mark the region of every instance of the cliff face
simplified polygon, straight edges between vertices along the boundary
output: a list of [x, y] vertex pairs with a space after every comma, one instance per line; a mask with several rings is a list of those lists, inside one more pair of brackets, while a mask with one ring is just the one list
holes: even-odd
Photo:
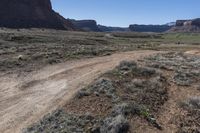
[[177, 20], [176, 22], [176, 26], [183, 26], [184, 24], [187, 20]]
[[176, 22], [176, 26], [199, 26], [200, 28], [200, 18], [196, 18], [198, 19], [188, 20], [177, 20]]
[[194, 25], [200, 27], [200, 18], [199, 18], [192, 20], [192, 25]]
[[172, 26], [166, 25], [138, 25], [134, 24], [136, 25], [130, 25], [129, 28], [131, 31], [138, 32], [164, 32], [170, 29]]
[[67, 20], [52, 10], [52, 8], [50, 0], [1, 0], [0, 3], [0, 27], [17, 28], [49, 28], [60, 29], [73, 30], [74, 28], [70, 21]]
[[200, 32], [200, 18], [196, 18], [198, 19], [186, 20], [177, 20], [176, 22], [176, 26], [170, 29], [169, 32]]

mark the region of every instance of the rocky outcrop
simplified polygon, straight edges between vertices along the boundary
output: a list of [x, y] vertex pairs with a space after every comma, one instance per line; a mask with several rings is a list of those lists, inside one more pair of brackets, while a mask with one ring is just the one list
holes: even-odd
[[131, 31], [138, 32], [164, 32], [169, 30], [172, 26], [166, 25], [141, 25], [133, 24], [135, 25], [130, 25], [129, 28]]
[[183, 26], [184, 24], [187, 20], [177, 20], [176, 23], [175, 27], [176, 26]]
[[176, 22], [176, 26], [199, 26], [200, 28], [200, 18], [196, 18], [198, 19], [188, 20], [177, 20]]
[[200, 18], [196, 18], [198, 19], [184, 20], [177, 20], [176, 22], [176, 26], [170, 29], [169, 32], [200, 32]]
[[97, 22], [94, 20], [74, 20], [72, 19], [70, 20], [76, 28], [84, 31], [89, 31], [100, 32], [100, 30], [98, 26], [97, 27]]
[[71, 22], [67, 20], [54, 11], [53, 12], [52, 6], [50, 0], [1, 0], [0, 3], [0, 27], [15, 28], [49, 28], [58, 29], [69, 30], [73, 30], [74, 28]]

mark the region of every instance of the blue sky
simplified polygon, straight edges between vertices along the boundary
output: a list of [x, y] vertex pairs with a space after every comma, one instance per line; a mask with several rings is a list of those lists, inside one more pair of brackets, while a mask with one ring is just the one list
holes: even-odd
[[51, 0], [54, 10], [58, 12], [66, 18], [81, 19], [92, 19], [96, 20], [100, 24], [110, 26], [120, 26], [125, 27], [131, 24], [163, 24], [174, 21], [178, 19], [187, 19], [200, 17], [200, 0]]

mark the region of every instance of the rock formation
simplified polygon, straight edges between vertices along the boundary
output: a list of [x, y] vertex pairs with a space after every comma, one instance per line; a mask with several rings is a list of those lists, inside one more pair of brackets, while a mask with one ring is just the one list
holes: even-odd
[[130, 25], [129, 28], [131, 31], [138, 32], [164, 32], [169, 30], [172, 26], [166, 25], [141, 25], [133, 24], [135, 25]]
[[200, 18], [196, 18], [198, 19], [184, 20], [177, 20], [176, 22], [176, 26], [170, 29], [169, 32], [200, 32]]
[[100, 30], [97, 25], [97, 22], [94, 20], [74, 20], [72, 19], [70, 20], [76, 28], [84, 31], [89, 31], [100, 32]]
[[49, 28], [67, 30], [73, 30], [74, 28], [71, 22], [67, 20], [54, 11], [53, 12], [52, 6], [50, 0], [1, 0], [0, 3], [0, 27], [15, 28]]

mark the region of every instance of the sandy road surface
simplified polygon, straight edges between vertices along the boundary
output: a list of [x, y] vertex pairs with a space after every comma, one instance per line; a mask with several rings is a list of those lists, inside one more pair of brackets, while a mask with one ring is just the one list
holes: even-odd
[[137, 51], [133, 52], [129, 52], [114, 54], [110, 56], [101, 57], [72, 61], [64, 63], [46, 67], [36, 72], [33, 72], [25, 76], [18, 77], [17, 74], [13, 74], [7, 75], [0, 77], [0, 133], [17, 133], [19, 132], [28, 125], [39, 120], [43, 116], [48, 113], [54, 110], [63, 104], [75, 94], [78, 90], [92, 82], [96, 78], [101, 74], [111, 69], [117, 65], [120, 61], [125, 60], [133, 60], [156, 53], [158, 53], [154, 51]]

